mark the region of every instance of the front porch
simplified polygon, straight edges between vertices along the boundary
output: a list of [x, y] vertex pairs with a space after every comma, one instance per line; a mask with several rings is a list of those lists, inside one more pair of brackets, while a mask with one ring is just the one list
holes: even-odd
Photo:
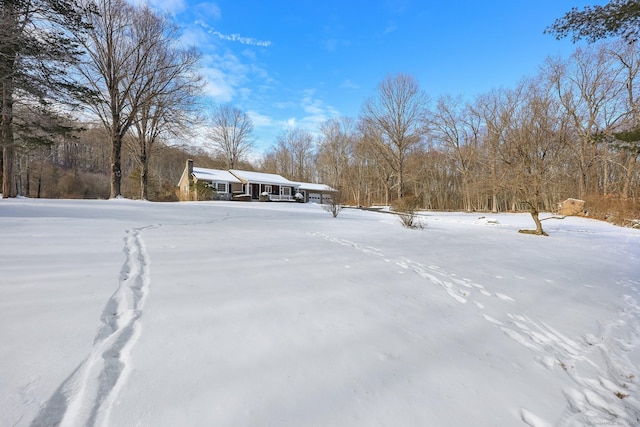
[[267, 196], [270, 201], [295, 201], [295, 195], [296, 189], [293, 187], [273, 184], [255, 183], [248, 183], [243, 186], [245, 193], [250, 195], [252, 200], [260, 200], [260, 196]]

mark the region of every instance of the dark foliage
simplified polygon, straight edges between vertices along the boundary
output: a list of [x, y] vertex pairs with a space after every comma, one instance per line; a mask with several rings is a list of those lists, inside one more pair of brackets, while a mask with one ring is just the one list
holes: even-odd
[[86, 88], [77, 84], [73, 75], [69, 73], [70, 66], [78, 61], [82, 52], [77, 38], [90, 28], [83, 18], [86, 13], [76, 1], [62, 0], [0, 0], [0, 82], [2, 97], [0, 131], [0, 145], [2, 149], [2, 186], [5, 198], [15, 195], [13, 182], [13, 163], [16, 149], [42, 143], [51, 144], [56, 135], [69, 134], [70, 128], [56, 124], [62, 105], [76, 106], [92, 94]]
[[607, 5], [586, 6], [582, 11], [574, 7], [561, 18], [557, 19], [545, 32], [550, 34], [554, 34], [558, 39], [566, 37], [571, 33], [573, 41], [583, 39], [592, 42], [612, 36], [620, 36], [630, 42], [636, 41], [640, 33], [640, 1], [634, 0], [611, 0]]

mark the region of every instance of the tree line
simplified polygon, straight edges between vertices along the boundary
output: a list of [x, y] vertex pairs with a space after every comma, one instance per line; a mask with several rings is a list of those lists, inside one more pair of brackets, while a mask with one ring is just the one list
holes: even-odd
[[[636, 43], [613, 41], [577, 48], [569, 58], [550, 58], [541, 66], [538, 74], [524, 79], [514, 87], [493, 89], [470, 100], [445, 94], [431, 101], [411, 75], [389, 76], [380, 83], [375, 94], [364, 102], [360, 118], [333, 118], [320, 127], [316, 145], [304, 144], [295, 136], [301, 132], [287, 131], [260, 164], [266, 170], [290, 175], [295, 179], [308, 179], [310, 174], [341, 191], [348, 200], [357, 205], [388, 204], [404, 197], [416, 197], [423, 208], [473, 211], [544, 210], [553, 211], [559, 202], [569, 197], [579, 198], [597, 204], [613, 200], [637, 207], [640, 173], [636, 162], [640, 153], [640, 91], [640, 52]], [[292, 166], [306, 158], [313, 158], [314, 169], [304, 168], [306, 176], [300, 176]]]
[[[640, 52], [634, 37], [634, 25], [608, 27], [588, 14], [610, 13], [619, 20], [616, 8], [571, 11], [547, 30], [560, 38], [572, 32], [579, 38], [594, 34], [592, 42], [613, 34], [623, 37], [577, 48], [569, 58], [548, 58], [536, 75], [524, 78], [515, 87], [494, 89], [471, 99], [449, 95], [430, 98], [411, 74], [390, 75], [381, 81], [374, 94], [363, 102], [359, 117], [334, 117], [313, 130], [293, 128], [283, 131], [268, 151], [251, 164], [247, 158], [254, 144], [253, 125], [247, 113], [230, 104], [217, 105], [207, 115], [199, 101], [204, 80], [196, 73], [200, 53], [193, 47], [178, 44], [178, 28], [166, 17], [145, 6], [133, 6], [125, 0], [1, 0], [0, 5], [0, 76], [2, 84], [2, 121], [0, 125], [2, 152], [2, 191], [5, 198], [21, 194], [36, 197], [134, 197], [153, 200], [175, 200], [175, 188], [187, 158], [195, 158], [198, 165], [208, 167], [253, 169], [281, 174], [292, 180], [323, 182], [339, 190], [344, 201], [356, 205], [392, 204], [409, 199], [422, 208], [475, 211], [529, 210], [536, 220], [539, 210], [554, 210], [558, 202], [570, 196], [587, 200], [591, 210], [618, 211], [617, 216], [638, 215], [640, 134]], [[204, 147], [175, 143], [191, 139], [197, 124], [206, 124]], [[628, 1], [614, 0], [610, 5], [624, 7]], [[629, 22], [634, 23], [636, 10], [632, 7]], [[595, 34], [587, 25], [601, 25]]]

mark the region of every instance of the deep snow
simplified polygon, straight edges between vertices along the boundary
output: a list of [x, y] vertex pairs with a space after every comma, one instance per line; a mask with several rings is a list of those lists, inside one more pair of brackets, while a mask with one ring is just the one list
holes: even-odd
[[394, 215], [346, 209], [335, 219], [319, 206], [281, 203], [203, 202], [164, 204], [124, 200], [86, 201], [3, 199], [0, 208], [0, 426], [91, 425], [118, 426], [419, 426], [533, 426], [636, 425], [640, 417], [638, 382], [640, 323], [640, 232], [580, 217], [544, 221], [549, 238], [516, 233], [533, 225], [527, 214], [502, 214], [424, 213], [425, 230], [405, 230]]

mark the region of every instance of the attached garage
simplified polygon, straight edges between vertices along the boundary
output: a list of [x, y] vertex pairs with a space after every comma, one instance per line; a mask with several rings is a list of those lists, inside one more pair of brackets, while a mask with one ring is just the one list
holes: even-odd
[[328, 204], [331, 202], [333, 193], [334, 195], [338, 191], [329, 186], [324, 184], [310, 183], [299, 183], [298, 192], [304, 196], [304, 202], [308, 202], [320, 204]]
[[308, 193], [308, 202], [321, 204], [322, 202], [322, 194], [320, 193]]

